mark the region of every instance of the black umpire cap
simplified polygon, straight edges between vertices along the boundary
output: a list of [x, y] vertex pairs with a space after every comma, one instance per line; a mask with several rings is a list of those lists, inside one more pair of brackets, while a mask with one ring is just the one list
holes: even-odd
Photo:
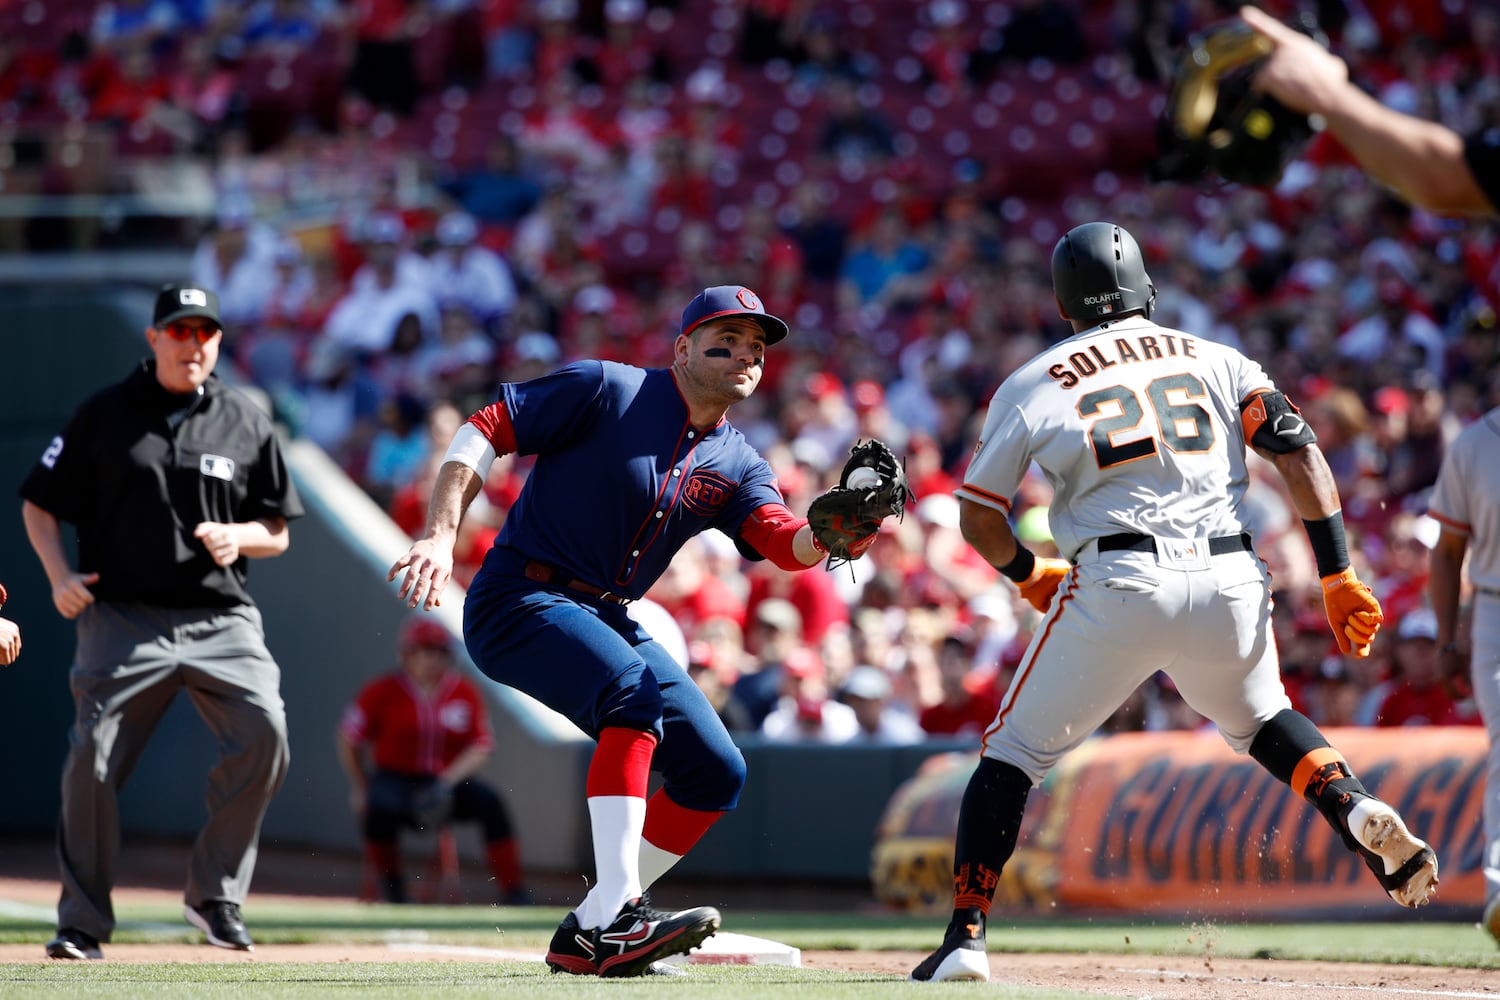
[[153, 313], [153, 327], [160, 328], [177, 320], [192, 317], [201, 317], [209, 320], [222, 329], [223, 325], [219, 315], [219, 298], [213, 291], [191, 286], [167, 285], [158, 292]]

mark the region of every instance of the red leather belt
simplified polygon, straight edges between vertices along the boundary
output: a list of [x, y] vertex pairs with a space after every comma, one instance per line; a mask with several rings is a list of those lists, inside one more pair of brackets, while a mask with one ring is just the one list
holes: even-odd
[[632, 603], [632, 599], [618, 595], [572, 577], [557, 568], [535, 561], [527, 561], [524, 568], [524, 573], [527, 578], [535, 582], [555, 587], [563, 587], [601, 601], [624, 606]]

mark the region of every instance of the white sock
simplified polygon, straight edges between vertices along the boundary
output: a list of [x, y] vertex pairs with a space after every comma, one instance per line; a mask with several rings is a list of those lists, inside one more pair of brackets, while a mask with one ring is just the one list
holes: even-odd
[[643, 888], [648, 889], [684, 856], [669, 852], [643, 839], [641, 843], [639, 862], [639, 874]]
[[639, 856], [646, 805], [646, 799], [632, 796], [599, 796], [588, 798], [597, 882], [576, 910], [580, 927], [587, 929], [607, 926], [615, 919], [624, 903], [639, 896], [642, 891]]

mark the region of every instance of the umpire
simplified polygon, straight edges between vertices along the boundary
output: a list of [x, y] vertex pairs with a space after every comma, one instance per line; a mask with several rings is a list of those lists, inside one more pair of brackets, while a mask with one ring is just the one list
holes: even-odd
[[[57, 837], [61, 884], [57, 936], [45, 946], [49, 958], [97, 960], [116, 923], [110, 898], [119, 855], [118, 792], [178, 690], [185, 688], [220, 745], [220, 756], [209, 775], [207, 823], [195, 841], [186, 888], [184, 917], [218, 947], [248, 951], [254, 947], [239, 911], [251, 881], [263, 813], [285, 777], [289, 756], [279, 668], [266, 649], [260, 615], [246, 590], [247, 559], [278, 556], [289, 547], [288, 521], [304, 513], [268, 419], [251, 401], [212, 376], [223, 336], [217, 296], [206, 289], [168, 285], [159, 292], [145, 338], [153, 354], [125, 379], [87, 399], [45, 451], [21, 487], [26, 531], [51, 583], [53, 602], [63, 617], [77, 620], [77, 649], [69, 677], [77, 711], [61, 782], [62, 804]], [[62, 541], [63, 520], [77, 528], [78, 570], [71, 568]]]

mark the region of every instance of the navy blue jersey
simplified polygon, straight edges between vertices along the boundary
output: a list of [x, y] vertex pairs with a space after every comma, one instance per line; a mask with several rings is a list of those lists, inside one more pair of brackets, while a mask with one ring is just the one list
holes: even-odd
[[499, 399], [509, 414], [519, 455], [537, 455], [536, 462], [495, 543], [625, 597], [639, 598], [650, 588], [688, 538], [714, 527], [734, 538], [751, 512], [765, 505], [784, 503], [769, 465], [725, 419], [704, 433], [689, 423], [689, 412], [670, 371], [593, 360], [577, 362], [533, 381], [503, 384]]

